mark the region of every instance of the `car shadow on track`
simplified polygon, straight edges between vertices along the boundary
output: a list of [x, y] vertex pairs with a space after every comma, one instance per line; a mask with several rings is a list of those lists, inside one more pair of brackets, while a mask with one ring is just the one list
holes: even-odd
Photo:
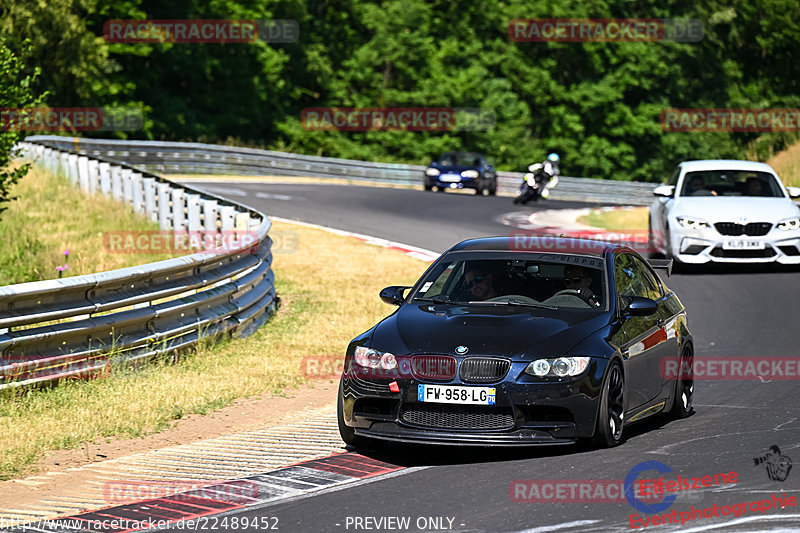
[[[350, 450], [379, 461], [407, 468], [423, 466], [441, 466], [513, 461], [554, 457], [570, 457], [607, 451], [596, 447], [590, 442], [581, 441], [577, 444], [538, 446], [502, 447], [428, 445], [405, 444], [376, 441], [368, 446]], [[637, 437], [663, 428], [672, 422], [680, 422], [665, 415], [658, 415], [625, 427], [623, 441], [617, 449], [624, 451], [626, 447], [632, 447], [633, 443], [625, 444]], [[696, 413], [693, 409], [691, 417]]]

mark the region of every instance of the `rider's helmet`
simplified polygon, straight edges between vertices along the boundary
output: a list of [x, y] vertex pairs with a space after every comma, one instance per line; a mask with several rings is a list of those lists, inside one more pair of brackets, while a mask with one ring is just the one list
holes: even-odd
[[554, 163], [558, 163], [560, 160], [559, 155], [555, 153], [551, 153], [547, 156], [547, 160]]

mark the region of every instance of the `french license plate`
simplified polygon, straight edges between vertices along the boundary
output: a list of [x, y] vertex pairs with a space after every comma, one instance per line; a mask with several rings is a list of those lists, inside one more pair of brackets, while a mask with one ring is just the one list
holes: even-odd
[[457, 182], [461, 181], [461, 176], [458, 174], [443, 174], [439, 176], [439, 181], [444, 182]]
[[764, 249], [765, 245], [764, 241], [760, 240], [727, 240], [723, 242], [723, 249], [728, 250], [743, 250]]
[[444, 386], [419, 384], [418, 387], [418, 401], [423, 402], [459, 404], [490, 405], [495, 405], [496, 399], [496, 388], [484, 387]]

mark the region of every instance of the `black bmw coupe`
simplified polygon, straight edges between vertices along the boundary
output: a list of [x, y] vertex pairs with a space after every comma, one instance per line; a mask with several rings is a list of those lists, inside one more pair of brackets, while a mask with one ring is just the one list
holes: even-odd
[[[662, 412], [681, 419], [691, 414], [693, 346], [683, 305], [644, 259], [629, 247], [603, 242], [569, 238], [512, 236], [474, 239], [458, 243], [435, 261], [413, 287], [386, 287], [379, 296], [400, 309], [349, 343], [339, 390], [338, 413], [340, 434], [347, 445], [359, 446], [373, 439], [412, 443], [493, 446], [567, 444], [586, 439], [603, 448], [621, 443], [625, 425]], [[678, 367], [684, 371], [670, 373], [666, 369]]]

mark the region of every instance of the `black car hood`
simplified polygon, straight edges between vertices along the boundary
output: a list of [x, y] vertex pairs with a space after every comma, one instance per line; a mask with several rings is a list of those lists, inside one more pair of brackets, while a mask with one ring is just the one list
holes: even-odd
[[380, 322], [374, 330], [371, 343], [372, 347], [398, 355], [430, 353], [455, 355], [456, 346], [467, 346], [469, 355], [500, 355], [514, 359], [524, 360], [534, 356], [556, 356], [569, 354], [569, 350], [586, 337], [608, 324], [610, 314], [578, 310], [558, 311], [502, 306], [464, 306], [416, 302], [403, 305], [396, 313]]

